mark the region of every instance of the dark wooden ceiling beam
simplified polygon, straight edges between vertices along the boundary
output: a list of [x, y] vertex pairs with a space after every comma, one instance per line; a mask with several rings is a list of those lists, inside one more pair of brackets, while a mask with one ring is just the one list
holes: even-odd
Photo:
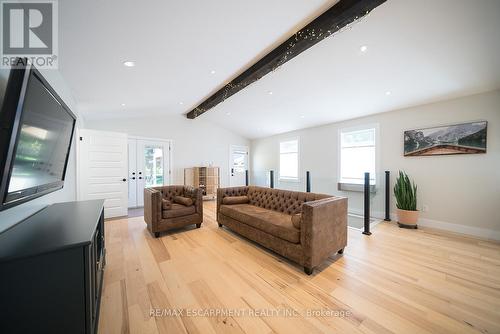
[[311, 47], [353, 22], [361, 18], [387, 0], [340, 0], [340, 1], [274, 49], [226, 85], [205, 100], [195, 108], [187, 113], [187, 118], [192, 119], [196, 118], [254, 82], [260, 79], [264, 76]]

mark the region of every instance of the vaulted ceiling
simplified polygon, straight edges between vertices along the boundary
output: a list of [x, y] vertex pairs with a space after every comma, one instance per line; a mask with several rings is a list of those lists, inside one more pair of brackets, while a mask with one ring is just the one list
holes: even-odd
[[[500, 46], [497, 41], [500, 28], [500, 2], [496, 0], [471, 1], [467, 0], [388, 0], [368, 16], [345, 31], [326, 39], [193, 121], [204, 119], [221, 125], [249, 138], [256, 138], [297, 129], [500, 88]], [[281, 0], [231, 1], [123, 1], [69, 0], [59, 3], [60, 17], [60, 71], [75, 95], [81, 113], [87, 119], [172, 115], [184, 114], [285, 39], [336, 2], [320, 0], [294, 1]], [[124, 67], [124, 61], [135, 61], [136, 67]]]

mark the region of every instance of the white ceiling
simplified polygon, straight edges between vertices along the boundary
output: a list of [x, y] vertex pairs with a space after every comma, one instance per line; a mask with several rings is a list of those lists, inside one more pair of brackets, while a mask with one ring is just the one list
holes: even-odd
[[[134, 1], [112, 0], [59, 0], [60, 71], [72, 90], [85, 118], [95, 118], [107, 116], [118, 117], [133, 115], [138, 113], [183, 114], [219, 88], [223, 84], [249, 66], [290, 35], [331, 6], [336, 0], [168, 0], [148, 0]], [[125, 68], [122, 63], [128, 60], [135, 61], [137, 65], [133, 68]]]
[[[389, 0], [364, 19], [347, 30], [323, 41], [214, 108], [199, 118], [219, 124], [249, 138], [256, 138], [312, 126], [500, 88], [500, 0]], [[221, 0], [215, 3], [206, 1], [144, 1], [139, 2], [71, 0], [60, 4], [61, 72], [73, 91], [84, 118], [134, 117], [147, 114], [184, 114], [272, 48], [336, 1], [299, 1], [275, 0], [241, 1]], [[133, 68], [125, 68], [121, 63], [126, 60], [134, 60], [138, 65]], [[362, 45], [369, 47], [365, 53], [359, 51]]]

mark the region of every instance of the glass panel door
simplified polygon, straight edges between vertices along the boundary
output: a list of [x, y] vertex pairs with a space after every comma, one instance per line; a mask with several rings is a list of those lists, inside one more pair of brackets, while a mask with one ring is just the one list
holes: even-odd
[[143, 150], [144, 168], [144, 173], [145, 187], [163, 186], [164, 182], [164, 149], [162, 145], [145, 145]]
[[137, 206], [140, 207], [144, 205], [144, 188], [151, 187], [156, 187], [169, 184], [170, 167], [169, 164], [169, 150], [170, 144], [168, 141], [144, 140], [137, 140]]
[[244, 186], [246, 182], [245, 178], [246, 176], [245, 171], [248, 170], [248, 148], [240, 146], [231, 146], [230, 155], [230, 186]]
[[129, 208], [133, 208], [137, 207], [137, 184], [138, 180], [137, 171], [137, 139], [128, 139], [128, 204]]

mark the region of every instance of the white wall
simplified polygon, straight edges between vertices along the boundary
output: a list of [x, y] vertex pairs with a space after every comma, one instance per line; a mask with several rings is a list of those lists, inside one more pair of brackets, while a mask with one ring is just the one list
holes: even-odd
[[[418, 186], [418, 204], [421, 209], [424, 204], [428, 206], [428, 212], [422, 212], [419, 224], [496, 239], [500, 239], [500, 216], [497, 211], [500, 200], [500, 91], [488, 93], [405, 109], [318, 127], [310, 128], [252, 141], [251, 150], [252, 172], [252, 182], [259, 183], [265, 182], [265, 172], [273, 168], [278, 174], [279, 166], [279, 142], [284, 139], [296, 137], [300, 137], [300, 175], [304, 176], [306, 170], [311, 171], [312, 183], [312, 191], [347, 196], [349, 200], [349, 209], [353, 212], [363, 212], [362, 193], [346, 192], [337, 192], [338, 156], [338, 132], [340, 128], [379, 123], [380, 131], [378, 182], [381, 186], [372, 200], [372, 215], [383, 217], [384, 201], [383, 170], [390, 170], [392, 174], [391, 182], [393, 186], [398, 169], [404, 170], [414, 179]], [[423, 157], [403, 157], [403, 131], [409, 129], [469, 121], [488, 120], [487, 154]], [[278, 188], [305, 190], [305, 180], [303, 176], [298, 184], [277, 182]], [[395, 210], [394, 198], [391, 197], [393, 213]]]
[[184, 184], [184, 179], [183, 169], [188, 167], [213, 165], [221, 168], [221, 185], [226, 187], [229, 183], [229, 145], [249, 145], [250, 141], [228, 130], [203, 120], [203, 115], [200, 119], [190, 120], [181, 115], [166, 115], [164, 116], [150, 116], [139, 118], [130, 118], [103, 120], [86, 120], [86, 127], [90, 129], [127, 133], [128, 135], [155, 138], [171, 139], [173, 143], [172, 161], [173, 165], [173, 184]]
[[[57, 191], [31, 201], [0, 212], [0, 232], [1, 232], [20, 221], [45, 207], [50, 204], [60, 202], [71, 201], [76, 200], [76, 169], [75, 140], [73, 140], [71, 151], [68, 163], [66, 178], [63, 189]], [[77, 111], [76, 104], [70, 91], [58, 71], [52, 70], [39, 71], [40, 72], [77, 117], [77, 127], [82, 126], [83, 120], [77, 116]], [[0, 103], [2, 102], [10, 70], [0, 69]]]

